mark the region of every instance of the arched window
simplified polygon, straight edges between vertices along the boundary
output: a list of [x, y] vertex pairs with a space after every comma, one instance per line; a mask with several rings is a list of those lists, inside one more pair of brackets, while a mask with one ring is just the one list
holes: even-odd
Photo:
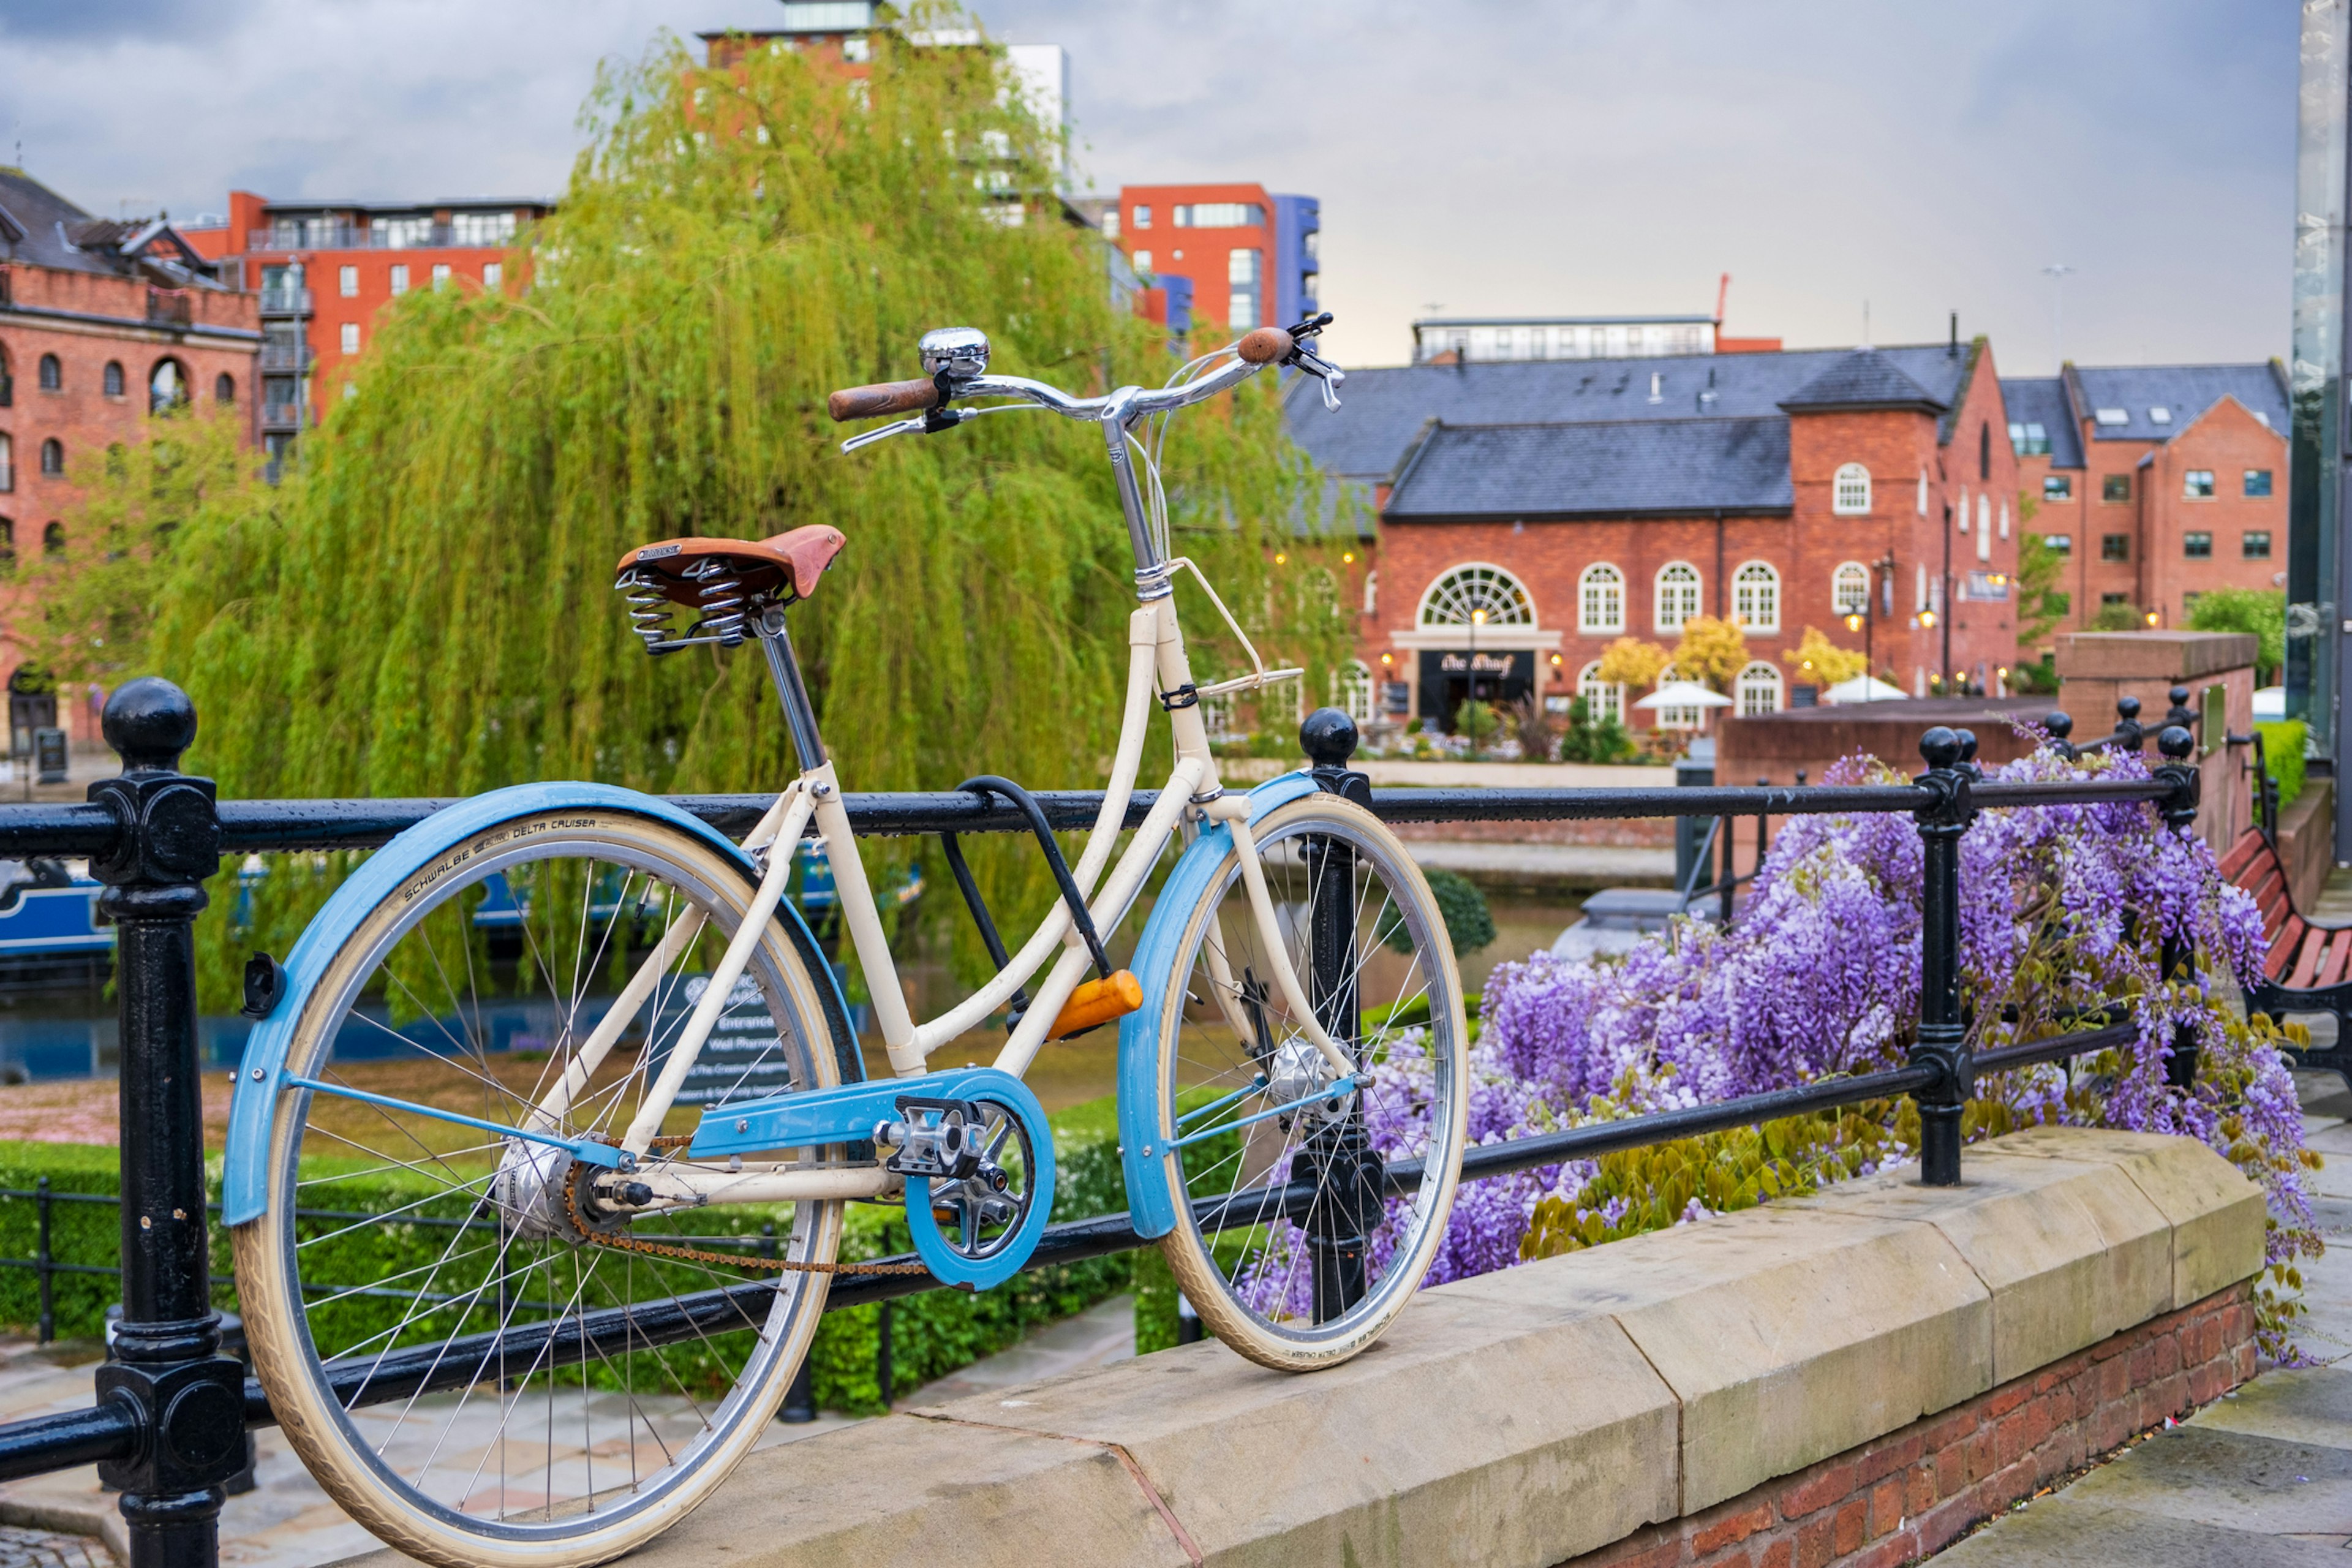
[[1656, 629], [1662, 633], [1678, 633], [1685, 621], [1700, 613], [1701, 577], [1696, 568], [1686, 563], [1674, 562], [1660, 569], [1654, 580], [1655, 616]]
[[189, 401], [191, 395], [189, 381], [184, 368], [174, 359], [166, 358], [157, 362], [151, 374], [149, 384], [151, 413], [159, 413]]
[[1511, 574], [1496, 566], [1475, 563], [1455, 567], [1433, 582], [1422, 601], [1417, 624], [1429, 627], [1460, 626], [1535, 626], [1536, 616], [1525, 590]]
[[125, 378], [122, 365], [117, 361], [109, 361], [104, 366], [102, 374], [102, 389], [105, 395], [111, 397], [121, 397], [125, 393]]
[[1925, 517], [1929, 513], [1929, 489], [1927, 474], [1923, 465], [1919, 472], [1916, 491], [1916, 510], [1918, 516]]
[[1577, 695], [1586, 700], [1590, 720], [1595, 723], [1612, 721], [1622, 724], [1624, 721], [1624, 689], [1622, 683], [1605, 681], [1601, 679], [1601, 663], [1597, 659], [1586, 665], [1578, 676]]
[[1979, 560], [1988, 561], [1991, 558], [1992, 531], [1993, 521], [1990, 496], [1979, 494], [1977, 503], [1977, 555]]
[[1622, 574], [1612, 564], [1597, 563], [1588, 566], [1580, 576], [1580, 633], [1586, 635], [1613, 635], [1624, 632], [1624, 585]]
[[11, 492], [14, 488], [13, 447], [12, 438], [6, 432], [0, 432], [0, 493]]
[[1989, 481], [1990, 478], [1990, 459], [1991, 445], [1989, 423], [1981, 423], [1979, 433], [1979, 481]]
[[40, 449], [40, 468], [43, 476], [61, 476], [65, 466], [62, 444], [54, 437], [44, 441]]
[[1839, 565], [1833, 574], [1832, 589], [1834, 606], [1840, 615], [1860, 614], [1867, 612], [1870, 586], [1870, 572], [1866, 566], [1858, 562], [1846, 562]]
[[45, 526], [43, 536], [44, 553], [54, 555], [64, 553], [68, 539], [61, 522], [53, 521]]
[[62, 370], [61, 362], [54, 353], [42, 355], [38, 366], [38, 384], [41, 390], [54, 392], [62, 390]]
[[1362, 613], [1368, 616], [1377, 615], [1378, 602], [1378, 572], [1376, 568], [1368, 571], [1365, 576], [1362, 599]]
[[1370, 667], [1360, 660], [1351, 658], [1333, 673], [1334, 702], [1360, 725], [1370, 721], [1374, 716], [1374, 679]]
[[236, 399], [236, 386], [234, 375], [225, 372], [216, 376], [213, 395], [217, 405], [232, 405]]
[[1740, 671], [1736, 685], [1738, 715], [1744, 718], [1770, 714], [1780, 710], [1783, 688], [1781, 674], [1775, 666], [1760, 660], [1752, 662]]
[[1834, 514], [1843, 515], [1859, 515], [1868, 513], [1871, 508], [1871, 477], [1866, 468], [1859, 463], [1847, 463], [1837, 468], [1833, 481], [1832, 506]]
[[1742, 629], [1748, 632], [1777, 632], [1780, 627], [1780, 579], [1776, 569], [1764, 562], [1750, 562], [1741, 566], [1733, 576], [1733, 617]]

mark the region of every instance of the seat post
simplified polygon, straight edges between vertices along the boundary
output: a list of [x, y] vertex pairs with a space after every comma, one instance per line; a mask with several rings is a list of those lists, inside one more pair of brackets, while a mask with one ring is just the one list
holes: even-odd
[[818, 729], [815, 714], [788, 637], [783, 608], [773, 605], [763, 612], [757, 624], [758, 636], [800, 765], [803, 772], [822, 766], [829, 760]]

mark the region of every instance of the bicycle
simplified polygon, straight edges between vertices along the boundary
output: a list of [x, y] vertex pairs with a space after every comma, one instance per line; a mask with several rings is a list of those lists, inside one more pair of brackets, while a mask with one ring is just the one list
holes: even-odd
[[[947, 431], [984, 413], [1039, 407], [1100, 426], [1137, 563], [1125, 713], [1103, 807], [1073, 868], [1026, 790], [992, 776], [965, 785], [1025, 812], [1061, 896], [1017, 952], [1008, 954], [951, 834], [942, 844], [998, 973], [960, 1005], [919, 1025], [909, 1009], [785, 624], [845, 543], [821, 523], [761, 541], [677, 539], [630, 551], [615, 574], [649, 651], [758, 643], [801, 767], [740, 846], [662, 800], [601, 784], [545, 783], [499, 790], [441, 811], [374, 854], [331, 898], [283, 965], [256, 958], [258, 1005], [232, 1110], [224, 1195], [251, 1356], [282, 1428], [329, 1493], [384, 1542], [447, 1568], [570, 1568], [624, 1553], [684, 1516], [761, 1436], [811, 1346], [833, 1278], [877, 1267], [839, 1257], [847, 1203], [899, 1203], [923, 1271], [968, 1289], [1003, 1284], [1032, 1256], [1054, 1204], [1053, 1134], [1022, 1074], [1045, 1045], [1117, 1021], [1120, 1149], [1133, 1226], [1158, 1241], [1201, 1321], [1230, 1348], [1269, 1369], [1316, 1370], [1358, 1354], [1402, 1310], [1441, 1244], [1462, 1159], [1468, 1087], [1462, 992], [1442, 913], [1405, 849], [1369, 812], [1296, 771], [1240, 795], [1221, 787], [1201, 704], [1300, 675], [1267, 668], [1213, 590], [1202, 585], [1249, 656], [1250, 674], [1196, 685], [1175, 611], [1167, 518], [1155, 453], [1171, 417], [1276, 363], [1320, 378], [1327, 400], [1342, 374], [1310, 346], [1328, 316], [1248, 334], [1150, 391], [1129, 385], [1093, 399], [988, 370], [988, 340], [969, 328], [926, 333], [923, 379], [833, 394], [835, 420], [910, 415], [843, 444]], [[814, 826], [895, 1077], [868, 1082], [835, 968], [787, 895], [796, 847]], [[1153, 706], [1172, 726], [1174, 768], [1122, 851], [1118, 846]], [[1009, 1036], [992, 1065], [929, 1069], [932, 1054], [1002, 1014]], [[328, 1283], [332, 1253], [387, 1237], [386, 1273], [364, 1286]], [[391, 1208], [309, 1218], [355, 1181], [396, 1188]], [[1175, 849], [1126, 968], [1105, 950]], [[388, 1226], [430, 1216], [442, 1245], [391, 1255]]]

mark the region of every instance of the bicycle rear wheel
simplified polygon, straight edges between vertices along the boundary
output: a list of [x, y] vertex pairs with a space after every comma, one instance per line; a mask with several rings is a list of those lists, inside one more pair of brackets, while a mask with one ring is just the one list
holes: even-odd
[[[620, 1140], [756, 890], [743, 863], [706, 839], [647, 816], [602, 806], [520, 816], [475, 837], [461, 853], [425, 856], [352, 925], [294, 1023], [287, 1072], [323, 1087], [288, 1089], [273, 1109], [264, 1216], [235, 1230], [237, 1281], [257, 1368], [290, 1440], [335, 1500], [388, 1543], [446, 1568], [571, 1568], [622, 1554], [673, 1523], [712, 1489], [765, 1431], [814, 1333], [829, 1282], [822, 1272], [751, 1273], [719, 1261], [653, 1256], [646, 1242], [705, 1254], [831, 1263], [842, 1235], [839, 1201], [645, 1209], [614, 1202], [613, 1175], [549, 1146], [422, 1113], [425, 1106], [492, 1125]], [[856, 1048], [815, 948], [792, 921], [771, 921], [661, 1132], [685, 1134], [703, 1109], [840, 1081], [842, 1053]], [[656, 1145], [636, 1173], [646, 1182], [692, 1169], [682, 1145]], [[583, 1052], [605, 1013], [627, 1009], [632, 1022], [601, 1061]], [[571, 1103], [547, 1125], [531, 1116], [567, 1080]], [[622, 987], [650, 964], [653, 991], [627, 1008]], [[835, 1149], [800, 1151], [801, 1159], [842, 1160]], [[692, 940], [667, 934], [698, 918]]]
[[[1177, 1204], [1177, 1227], [1160, 1242], [1174, 1275], [1205, 1325], [1235, 1352], [1276, 1370], [1310, 1371], [1346, 1361], [1372, 1342], [1411, 1300], [1443, 1240], [1460, 1170], [1468, 1089], [1463, 1004], [1454, 954], [1440, 909], [1403, 846], [1370, 813], [1327, 794], [1277, 806], [1255, 826], [1255, 842], [1288, 959], [1326, 1032], [1354, 1058], [1359, 1077], [1347, 1084], [1304, 1035], [1273, 980], [1266, 941], [1251, 912], [1237, 853], [1229, 851], [1186, 916], [1159, 1030], [1157, 1126]], [[1383, 1165], [1418, 1161], [1422, 1178], [1412, 1193], [1382, 1197]]]

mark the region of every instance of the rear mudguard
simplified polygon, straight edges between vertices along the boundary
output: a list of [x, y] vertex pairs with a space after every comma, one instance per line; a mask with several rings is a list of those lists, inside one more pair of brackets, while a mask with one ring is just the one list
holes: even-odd
[[[1169, 990], [1183, 981], [1175, 972], [1184, 925], [1233, 846], [1229, 828], [1219, 823], [1204, 830], [1181, 858], [1154, 904], [1130, 965], [1144, 992], [1142, 1005], [1121, 1021], [1118, 1057], [1118, 1112], [1122, 1158], [1131, 1224], [1139, 1236], [1154, 1239], [1174, 1229], [1176, 1215], [1169, 1151], [1161, 1147], [1157, 1114], [1161, 1024]], [[1248, 821], [1254, 826], [1273, 810], [1319, 788], [1304, 769], [1273, 778], [1248, 793]]]
[[[656, 797], [587, 782], [519, 785], [472, 798], [436, 814], [403, 833], [373, 855], [338, 889], [305, 931], [284, 964], [284, 984], [271, 1011], [250, 1033], [236, 1080], [225, 1158], [223, 1222], [233, 1226], [257, 1218], [265, 1211], [270, 1125], [294, 1026], [331, 960], [373, 910], [407, 878], [446, 853], [492, 848], [501, 826], [516, 817], [570, 808], [602, 808], [626, 812], [664, 823], [703, 839], [740, 862], [756, 883], [759, 872], [746, 855], [717, 830]], [[796, 909], [787, 900], [777, 910], [807, 969], [819, 979], [839, 1071], [845, 1081], [861, 1081], [865, 1074], [836, 980]]]

